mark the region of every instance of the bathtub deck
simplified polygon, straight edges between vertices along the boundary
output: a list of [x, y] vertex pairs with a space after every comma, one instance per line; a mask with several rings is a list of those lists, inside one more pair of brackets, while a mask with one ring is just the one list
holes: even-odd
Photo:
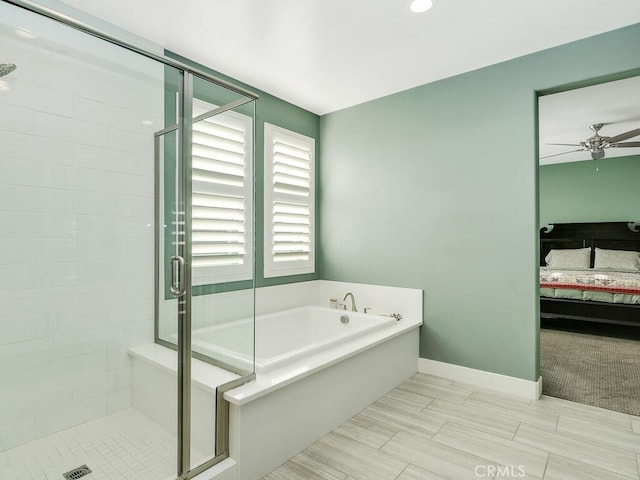
[[130, 407], [129, 409], [112, 414], [5, 451], [0, 453], [0, 480], [59, 480], [63, 478], [62, 474], [72, 469], [86, 464], [92, 471], [86, 480], [160, 480], [172, 477], [175, 478], [176, 438]]

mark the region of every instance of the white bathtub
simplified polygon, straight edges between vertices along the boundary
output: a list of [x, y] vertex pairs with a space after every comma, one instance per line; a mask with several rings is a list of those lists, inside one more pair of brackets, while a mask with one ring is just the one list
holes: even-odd
[[[256, 379], [224, 393], [224, 397], [229, 403], [230, 460], [235, 462], [228, 470], [202, 475], [203, 480], [258, 480], [414, 374], [418, 368], [419, 329], [423, 315], [422, 290], [317, 280], [308, 282], [257, 288], [255, 303], [278, 313], [260, 316], [256, 321]], [[253, 319], [193, 330], [193, 349], [249, 370], [253, 369]], [[176, 385], [177, 353], [158, 345], [144, 345], [130, 352], [141, 371], [134, 381], [134, 406], [147, 405], [135, 398], [154, 400]], [[319, 304], [340, 296], [351, 291], [362, 305], [371, 305], [383, 311], [403, 313], [403, 320], [314, 307], [293, 307], [295, 301]], [[194, 359], [193, 387], [208, 392], [215, 403], [219, 375], [231, 373]], [[175, 402], [149, 402], [150, 412], [142, 411], [151, 418], [153, 413], [168, 421], [175, 416]], [[211, 404], [202, 402], [205, 412], [193, 415], [209, 434], [213, 430], [204, 421]], [[350, 317], [347, 325], [340, 322], [341, 313]], [[220, 305], [212, 305], [204, 311], [217, 311]]]
[[[259, 374], [269, 372], [374, 331], [395, 324], [396, 320], [389, 317], [311, 306], [305, 306], [256, 317], [255, 322], [255, 371]], [[192, 336], [192, 350], [248, 370], [252, 370], [251, 357], [251, 342], [246, 342], [251, 335], [251, 320], [248, 319], [195, 330]]]

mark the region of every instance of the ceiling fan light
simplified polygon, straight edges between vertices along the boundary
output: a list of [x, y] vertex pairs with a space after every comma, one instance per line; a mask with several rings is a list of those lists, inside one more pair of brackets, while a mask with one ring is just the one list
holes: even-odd
[[413, 0], [410, 6], [410, 10], [415, 13], [422, 13], [427, 11], [433, 7], [435, 3], [435, 0]]

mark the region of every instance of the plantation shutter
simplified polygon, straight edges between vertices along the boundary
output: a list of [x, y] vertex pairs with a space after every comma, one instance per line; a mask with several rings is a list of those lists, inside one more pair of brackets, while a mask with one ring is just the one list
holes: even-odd
[[314, 254], [314, 216], [315, 192], [314, 165], [315, 143], [314, 139], [265, 123], [265, 277], [269, 277], [313, 272], [315, 267]]
[[[193, 123], [192, 156], [193, 174], [192, 187], [192, 246], [193, 282], [197, 285], [252, 279], [251, 245], [252, 233], [251, 222], [252, 186], [252, 123], [249, 117], [233, 112], [226, 112]], [[216, 106], [194, 99], [193, 112], [194, 117], [213, 110]]]

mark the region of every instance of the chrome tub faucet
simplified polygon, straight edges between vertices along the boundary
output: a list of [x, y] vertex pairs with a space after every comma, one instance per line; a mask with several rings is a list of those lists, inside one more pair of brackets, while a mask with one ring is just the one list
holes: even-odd
[[347, 297], [351, 296], [351, 311], [356, 312], [358, 312], [355, 302], [355, 300], [354, 295], [350, 292], [349, 292], [344, 296], [343, 301], [343, 302], [346, 301]]

